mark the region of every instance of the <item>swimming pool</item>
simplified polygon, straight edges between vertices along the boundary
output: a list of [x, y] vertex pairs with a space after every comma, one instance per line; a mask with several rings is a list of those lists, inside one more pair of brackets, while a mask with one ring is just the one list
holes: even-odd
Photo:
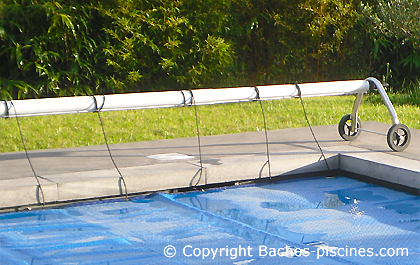
[[405, 193], [343, 177], [323, 178], [278, 181], [273, 184], [256, 184], [174, 194], [157, 193], [149, 196], [132, 198], [128, 201], [116, 200], [79, 204], [53, 209], [0, 214], [0, 264], [228, 264], [415, 264], [420, 260], [420, 204], [418, 196]]

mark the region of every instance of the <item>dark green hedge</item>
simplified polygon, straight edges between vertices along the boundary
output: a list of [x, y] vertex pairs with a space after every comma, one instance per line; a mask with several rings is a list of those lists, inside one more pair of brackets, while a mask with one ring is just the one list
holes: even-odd
[[0, 4], [0, 86], [2, 99], [77, 95], [182, 89], [189, 88], [234, 86], [361, 78], [373, 75], [390, 83], [395, 90], [417, 85], [420, 78], [419, 22], [420, 12], [419, 0], [396, 5], [400, 1], [300, 0], [295, 1], [277, 0], [202, 0], [113, 0], [101, 1], [85, 0], [67, 1], [3, 0]]

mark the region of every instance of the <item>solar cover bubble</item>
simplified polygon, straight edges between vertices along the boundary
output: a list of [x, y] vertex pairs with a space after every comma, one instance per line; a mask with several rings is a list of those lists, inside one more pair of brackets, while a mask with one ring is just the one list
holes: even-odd
[[303, 179], [277, 182], [273, 184], [263, 184], [214, 189], [203, 192], [193, 192], [174, 194], [157, 194], [147, 197], [133, 198], [129, 201], [114, 201], [76, 205], [63, 208], [0, 214], [0, 264], [241, 264], [417, 264], [420, 259], [420, 205], [418, 196], [408, 194], [342, 177]]

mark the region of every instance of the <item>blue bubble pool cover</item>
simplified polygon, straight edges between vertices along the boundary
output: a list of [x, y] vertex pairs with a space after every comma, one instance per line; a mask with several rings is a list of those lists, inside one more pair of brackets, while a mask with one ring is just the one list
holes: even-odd
[[146, 197], [133, 198], [129, 201], [111, 201], [74, 205], [63, 208], [0, 214], [0, 264], [417, 264], [420, 259], [420, 205], [418, 196], [408, 194], [342, 177], [330, 178], [315, 178], [283, 181], [272, 184], [259, 184], [176, 194], [156, 194]]

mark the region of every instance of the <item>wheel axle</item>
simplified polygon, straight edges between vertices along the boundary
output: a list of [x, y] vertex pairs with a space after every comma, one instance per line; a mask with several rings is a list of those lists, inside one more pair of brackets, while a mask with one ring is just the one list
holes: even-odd
[[[354, 123], [350, 114], [346, 114], [348, 115], [343, 116], [339, 123], [338, 128], [339, 135], [346, 141], [353, 141], [359, 136], [362, 131], [382, 135], [387, 137], [387, 142], [389, 147], [393, 150], [397, 152], [401, 152], [407, 148], [410, 142], [411, 138], [411, 133], [409, 129], [406, 125], [402, 124], [395, 124], [391, 126], [386, 134], [380, 132], [364, 129], [362, 129], [361, 121], [359, 117], [357, 117], [357, 121], [358, 122]], [[356, 124], [356, 128], [352, 128], [352, 124]]]

